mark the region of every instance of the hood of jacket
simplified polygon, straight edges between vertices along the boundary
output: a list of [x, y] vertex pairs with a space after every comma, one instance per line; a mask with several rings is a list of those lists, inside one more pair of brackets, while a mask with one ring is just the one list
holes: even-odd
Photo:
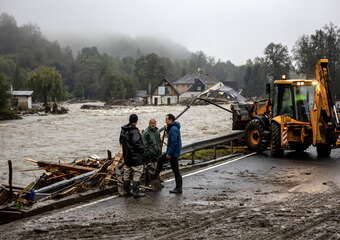
[[177, 122], [173, 122], [170, 126], [169, 124], [168, 129], [169, 131], [171, 127], [176, 126], [179, 130], [181, 127], [180, 123], [176, 121]]
[[136, 129], [137, 127], [130, 124], [127, 124], [121, 127], [123, 129], [121, 130], [127, 131], [132, 129]]

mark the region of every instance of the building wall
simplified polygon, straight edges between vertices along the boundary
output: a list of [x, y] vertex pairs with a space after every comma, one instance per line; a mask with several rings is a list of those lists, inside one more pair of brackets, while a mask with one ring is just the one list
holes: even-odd
[[169, 85], [165, 85], [164, 81], [163, 83], [156, 88], [154, 90], [152, 93], [152, 95], [156, 96], [161, 94], [159, 92], [159, 87], [165, 87], [165, 95], [175, 96], [176, 95], [177, 97], [177, 94], [174, 89], [170, 86]]
[[32, 98], [30, 95], [28, 98], [28, 109], [32, 109]]
[[17, 96], [18, 104], [17, 106], [19, 110], [27, 110], [32, 108], [32, 100], [31, 96]]
[[176, 96], [161, 96], [157, 95], [159, 96], [153, 96], [148, 98], [148, 104], [155, 105], [171, 105], [178, 104], [178, 97]]

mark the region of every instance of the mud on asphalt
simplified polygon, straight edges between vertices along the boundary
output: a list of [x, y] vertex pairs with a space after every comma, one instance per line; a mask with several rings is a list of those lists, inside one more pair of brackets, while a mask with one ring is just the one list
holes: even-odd
[[145, 199], [117, 198], [100, 205], [65, 213], [55, 212], [11, 223], [0, 227], [1, 239], [180, 239], [340, 239], [340, 192], [339, 185], [340, 161], [339, 152], [331, 159], [320, 161], [315, 159], [313, 153], [308, 153], [302, 158], [287, 158], [279, 160], [264, 156], [256, 156], [198, 174], [184, 179], [185, 186], [183, 196], [172, 196], [167, 193], [174, 183], [168, 183], [160, 194], [150, 194]]

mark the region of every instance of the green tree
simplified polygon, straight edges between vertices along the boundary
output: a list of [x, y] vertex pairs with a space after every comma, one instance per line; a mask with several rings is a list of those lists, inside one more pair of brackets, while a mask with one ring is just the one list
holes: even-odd
[[209, 72], [208, 65], [209, 65], [208, 61], [208, 57], [206, 55], [203, 51], [199, 51], [195, 53], [192, 53], [190, 58], [189, 61], [188, 68], [189, 72], [196, 72], [199, 70], [203, 71], [204, 72]]
[[129, 97], [133, 97], [134, 93], [134, 88], [132, 82], [132, 81], [129, 77], [114, 73], [111, 73], [104, 76], [103, 81], [101, 92], [102, 100], [107, 101], [113, 99], [124, 99]]
[[8, 86], [8, 82], [7, 82], [5, 77], [4, 74], [0, 73], [0, 114], [8, 111], [8, 106], [10, 94], [9, 96], [8, 92], [9, 88]]
[[158, 55], [154, 54], [150, 54], [148, 55], [139, 57], [136, 61], [135, 68], [135, 73], [139, 81], [140, 88], [143, 89], [148, 89], [148, 85], [151, 84], [152, 87], [159, 83], [159, 81], [165, 77], [166, 77], [166, 71], [164, 66], [162, 63], [161, 59]]
[[74, 79], [75, 89], [74, 93], [76, 97], [79, 97], [89, 99], [98, 99], [102, 96], [101, 90], [104, 76], [111, 73], [115, 72], [119, 72], [120, 61], [106, 54], [100, 54], [95, 47], [90, 48], [83, 48], [81, 52], [77, 58], [75, 64], [75, 74]]
[[298, 73], [303, 73], [307, 75], [307, 78], [311, 78], [315, 77], [315, 65], [317, 61], [321, 58], [325, 58], [329, 59], [330, 77], [334, 80], [332, 84], [336, 86], [337, 93], [340, 94], [340, 82], [334, 82], [336, 79], [340, 78], [340, 28], [331, 23], [326, 25], [321, 29], [316, 30], [313, 34], [308, 35], [304, 35], [298, 39], [293, 49], [294, 58], [296, 61], [296, 66]]
[[288, 47], [281, 44], [270, 43], [265, 49], [264, 52], [264, 58], [267, 69], [267, 73], [269, 77], [273, 80], [281, 79], [282, 74], [283, 75], [288, 75], [291, 67], [291, 60], [289, 54]]
[[63, 100], [65, 96], [65, 91], [64, 87], [63, 80], [59, 72], [55, 69], [50, 67], [42, 66], [31, 72], [29, 77], [30, 85], [34, 92], [34, 96], [37, 100], [42, 101], [46, 104], [50, 101], [56, 101]]
[[268, 81], [268, 79], [266, 69], [266, 64], [264, 58], [260, 58], [256, 57], [254, 61], [248, 60], [246, 64], [246, 66], [244, 78], [244, 82], [245, 86], [244, 93], [246, 96], [253, 97], [260, 97], [265, 95], [265, 86]]

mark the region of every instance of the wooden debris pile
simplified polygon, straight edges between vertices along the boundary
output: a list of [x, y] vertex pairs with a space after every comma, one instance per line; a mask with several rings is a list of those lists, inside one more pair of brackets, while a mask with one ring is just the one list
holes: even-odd
[[8, 186], [0, 186], [0, 206], [13, 207], [29, 206], [36, 202], [41, 201], [61, 198], [76, 193], [84, 192], [93, 189], [99, 189], [109, 187], [113, 188], [118, 185], [120, 172], [123, 164], [123, 160], [122, 153], [117, 153], [112, 159], [110, 150], [108, 153], [108, 159], [96, 159], [90, 158], [83, 160], [78, 160], [71, 163], [56, 163], [44, 161], [38, 161], [31, 159], [27, 159], [27, 160], [36, 164], [39, 167], [32, 170], [44, 170], [44, 173], [33, 182], [29, 184], [24, 188], [15, 188]]

